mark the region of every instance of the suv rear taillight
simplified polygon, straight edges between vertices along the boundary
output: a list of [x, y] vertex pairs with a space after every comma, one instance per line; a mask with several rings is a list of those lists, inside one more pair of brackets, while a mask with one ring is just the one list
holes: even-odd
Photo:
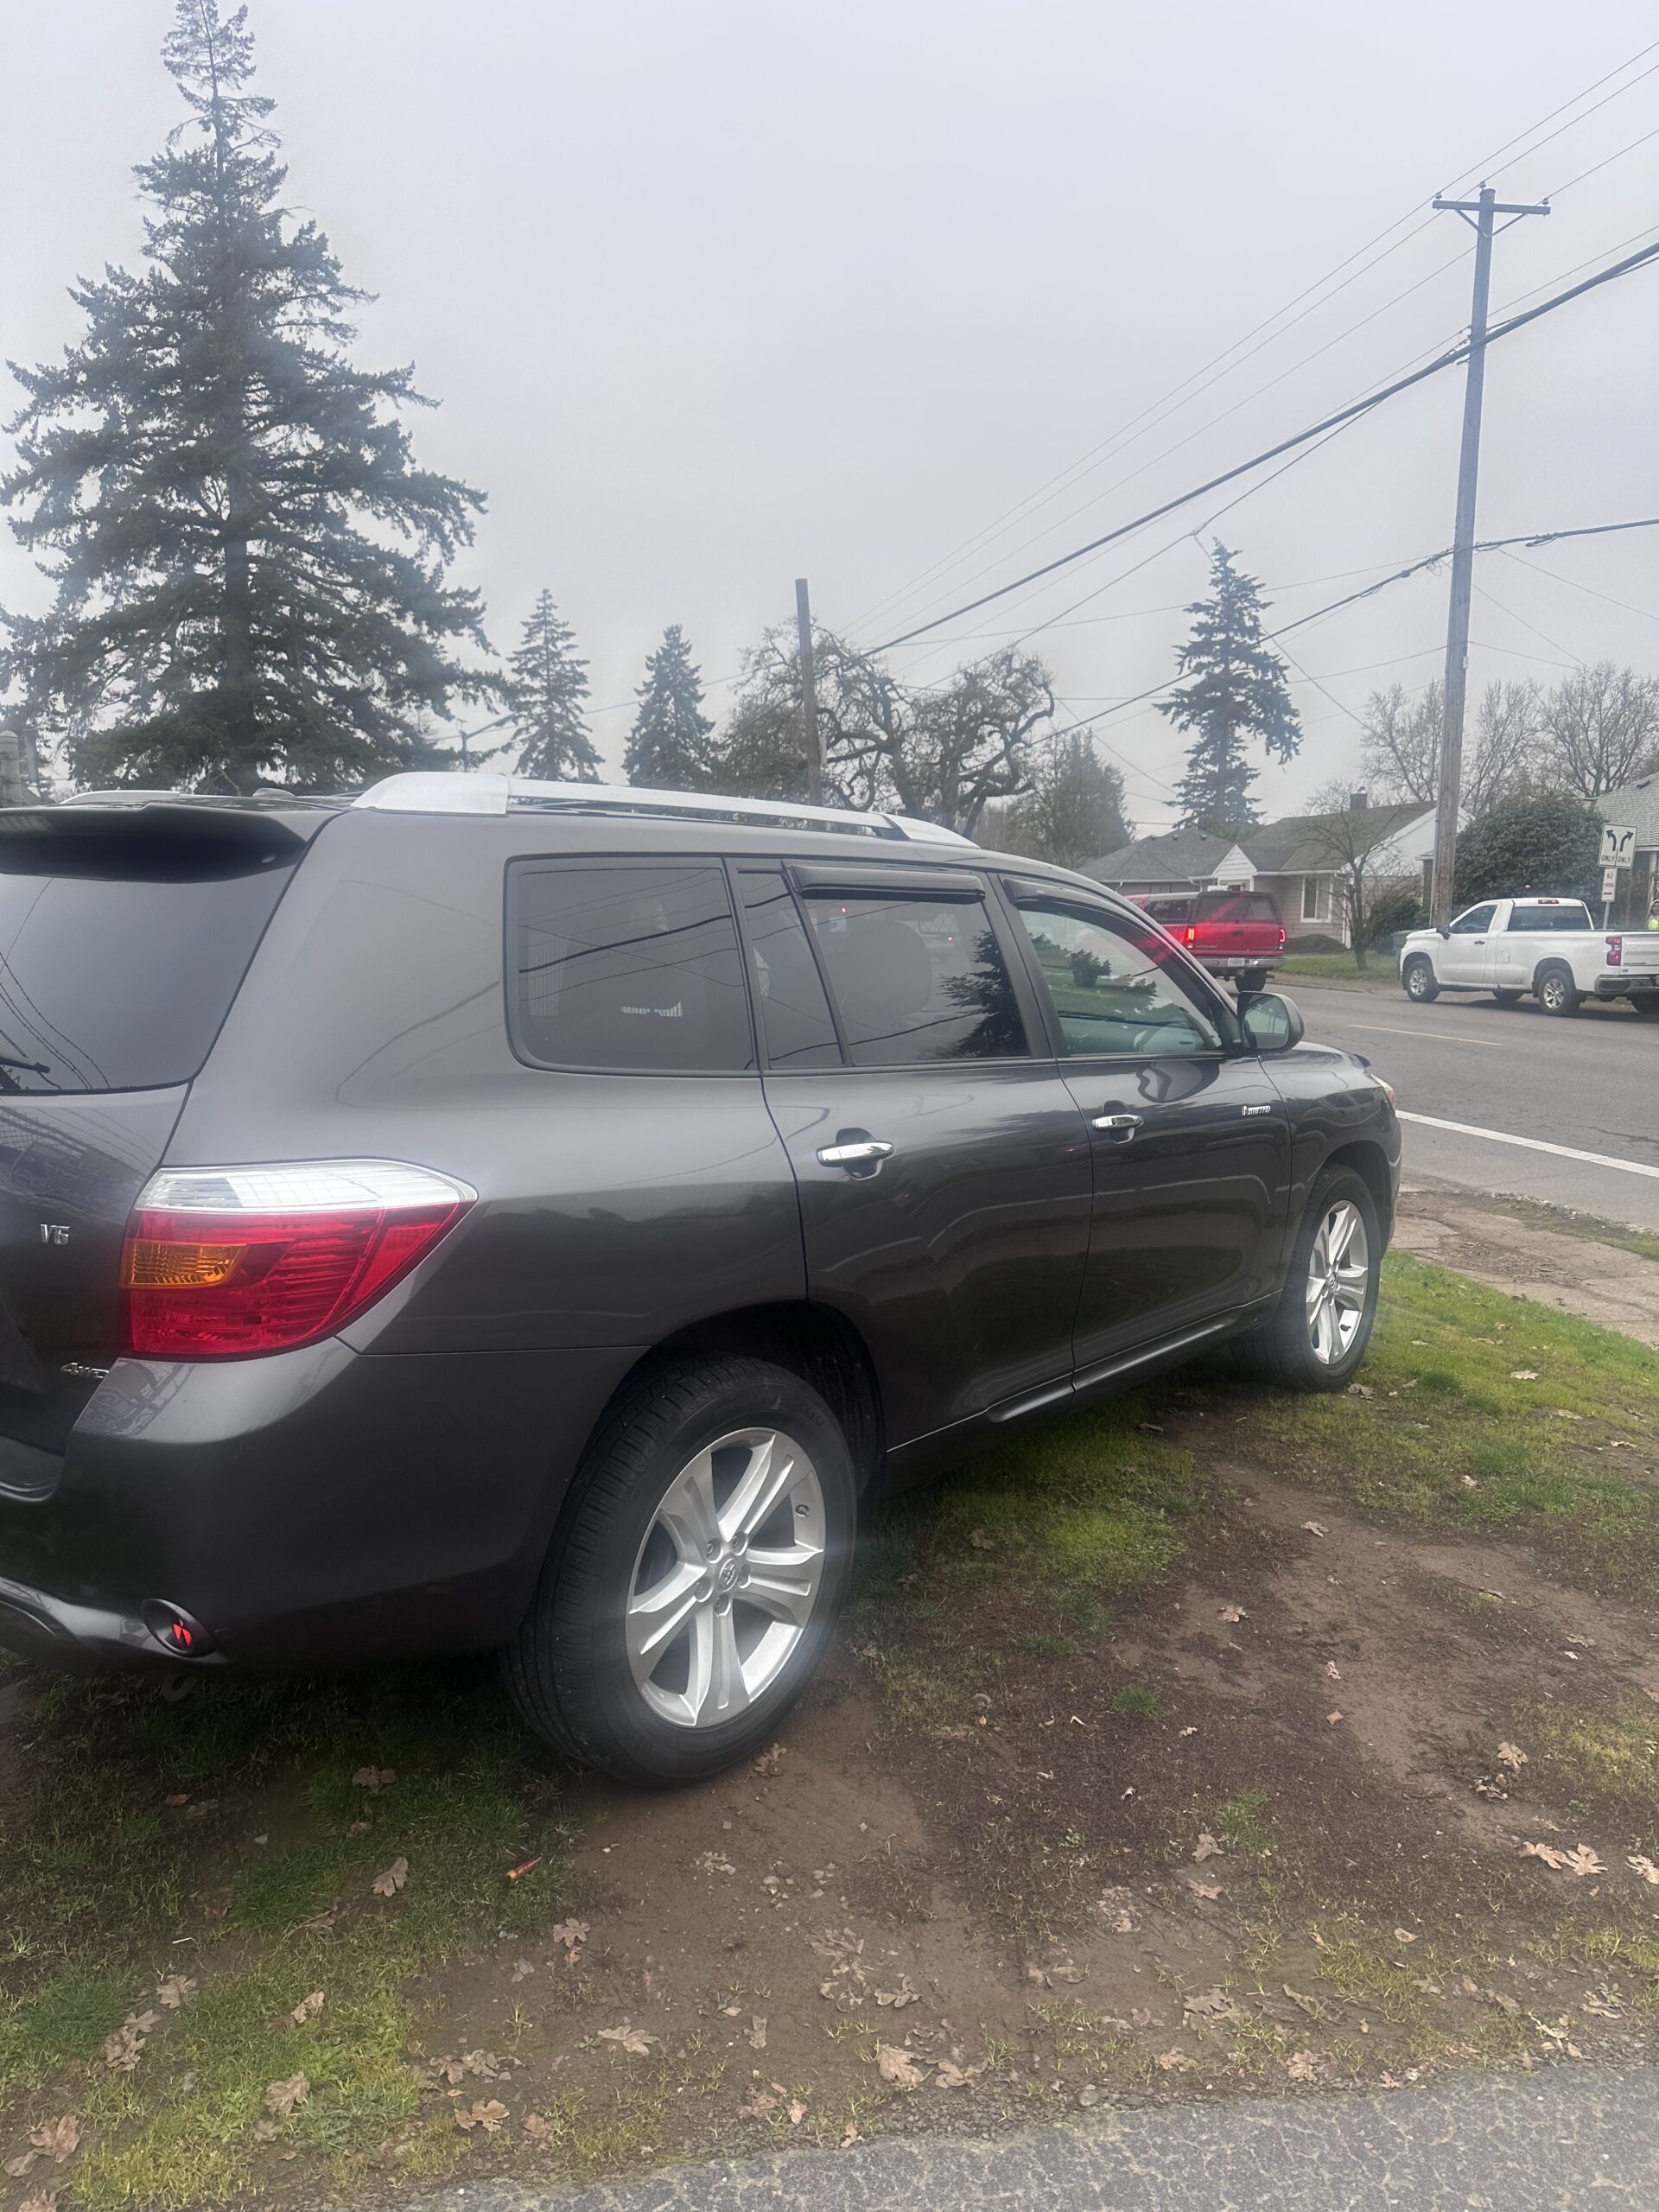
[[1281, 925], [1277, 931], [1280, 951], [1283, 951], [1287, 943], [1287, 931]]
[[130, 1353], [178, 1359], [241, 1357], [289, 1349], [329, 1335], [371, 1306], [423, 1256], [477, 1198], [471, 1187], [435, 1171], [386, 1160], [322, 1160], [278, 1165], [160, 1170], [142, 1192], [128, 1227], [121, 1268], [124, 1349]]
[[1198, 931], [1195, 926], [1186, 926], [1184, 931], [1184, 942], [1190, 946], [1197, 943]]

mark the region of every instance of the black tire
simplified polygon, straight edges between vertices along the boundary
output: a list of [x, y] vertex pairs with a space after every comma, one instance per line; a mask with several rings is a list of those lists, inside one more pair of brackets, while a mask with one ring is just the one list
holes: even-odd
[[1650, 1018], [1659, 1015], [1659, 990], [1632, 995], [1631, 1003], [1634, 1010], [1638, 1016]]
[[[529, 1726], [556, 1751], [629, 1783], [661, 1787], [700, 1782], [764, 1748], [816, 1669], [845, 1598], [856, 1523], [856, 1484], [847, 1440], [825, 1402], [792, 1371], [750, 1357], [709, 1356], [674, 1361], [652, 1368], [613, 1407], [583, 1457], [528, 1614], [502, 1656], [508, 1690]], [[689, 1461], [719, 1437], [771, 1425], [804, 1451], [817, 1475], [823, 1503], [824, 1567], [813, 1613], [779, 1676], [732, 1720], [693, 1728], [677, 1725], [648, 1706], [628, 1664], [623, 1615], [644, 1545], [664, 1497]]]
[[1519, 1003], [1524, 994], [1521, 988], [1500, 988], [1493, 989], [1492, 995], [1496, 1002], [1501, 1007], [1510, 1007]]
[[[1323, 1170], [1316, 1180], [1303, 1219], [1294, 1242], [1287, 1277], [1277, 1307], [1268, 1320], [1232, 1341], [1234, 1362], [1249, 1376], [1281, 1388], [1306, 1391], [1333, 1391], [1344, 1388], [1363, 1361], [1375, 1321], [1382, 1242], [1375, 1200], [1365, 1181], [1351, 1169], [1341, 1166]], [[1344, 1202], [1352, 1204], [1361, 1217], [1367, 1241], [1368, 1280], [1359, 1323], [1348, 1350], [1335, 1360], [1323, 1361], [1315, 1351], [1307, 1314], [1307, 1287], [1313, 1243], [1321, 1226], [1334, 1207]]]
[[1541, 1009], [1547, 1014], [1555, 1017], [1564, 1017], [1576, 1014], [1582, 1001], [1582, 994], [1579, 991], [1570, 969], [1560, 963], [1549, 963], [1540, 969], [1535, 980], [1535, 993]]
[[1402, 984], [1407, 996], [1415, 1003], [1427, 1003], [1438, 997], [1439, 987], [1430, 960], [1425, 956], [1418, 955], [1408, 959], [1402, 975]]

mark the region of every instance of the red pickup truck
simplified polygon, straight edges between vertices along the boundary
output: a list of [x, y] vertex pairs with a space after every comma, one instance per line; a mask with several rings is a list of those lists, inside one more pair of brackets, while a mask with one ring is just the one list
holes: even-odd
[[1190, 893], [1142, 895], [1136, 901], [1212, 974], [1233, 980], [1241, 990], [1260, 988], [1283, 957], [1287, 935], [1274, 899], [1266, 892], [1211, 890]]

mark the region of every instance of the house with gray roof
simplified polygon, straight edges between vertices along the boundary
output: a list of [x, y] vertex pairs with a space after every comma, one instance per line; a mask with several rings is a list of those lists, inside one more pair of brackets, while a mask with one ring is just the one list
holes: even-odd
[[1345, 946], [1351, 935], [1340, 883], [1346, 854], [1364, 850], [1367, 874], [1374, 882], [1409, 881], [1426, 899], [1433, 846], [1434, 808], [1416, 801], [1370, 808], [1362, 791], [1355, 793], [1347, 814], [1365, 813], [1363, 843], [1357, 848], [1352, 823], [1342, 815], [1304, 815], [1250, 828], [1233, 840], [1186, 829], [1138, 840], [1090, 863], [1084, 872], [1132, 897], [1216, 888], [1264, 890], [1274, 894], [1290, 941], [1319, 939]]
[[1655, 772], [1598, 798], [1593, 804], [1605, 823], [1636, 830], [1633, 867], [1621, 883], [1615, 918], [1627, 924], [1640, 924], [1659, 904], [1659, 772]]

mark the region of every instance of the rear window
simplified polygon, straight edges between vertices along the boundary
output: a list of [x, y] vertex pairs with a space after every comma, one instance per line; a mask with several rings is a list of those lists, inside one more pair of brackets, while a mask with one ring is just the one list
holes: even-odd
[[1275, 903], [1269, 893], [1241, 892], [1227, 893], [1217, 892], [1201, 895], [1196, 902], [1196, 919], [1214, 923], [1259, 923], [1277, 925], [1280, 918]]
[[1594, 926], [1586, 906], [1577, 900], [1541, 905], [1516, 905], [1512, 907], [1507, 930], [1511, 932], [1588, 931]]
[[537, 1064], [566, 1068], [643, 1072], [744, 1072], [755, 1065], [743, 975], [723, 869], [716, 863], [588, 865], [517, 863], [510, 872], [512, 1039], [521, 1057]]
[[54, 839], [0, 850], [0, 1092], [89, 1093], [170, 1086], [200, 1071], [291, 871], [291, 861], [270, 854], [194, 848], [187, 840], [153, 844]]

